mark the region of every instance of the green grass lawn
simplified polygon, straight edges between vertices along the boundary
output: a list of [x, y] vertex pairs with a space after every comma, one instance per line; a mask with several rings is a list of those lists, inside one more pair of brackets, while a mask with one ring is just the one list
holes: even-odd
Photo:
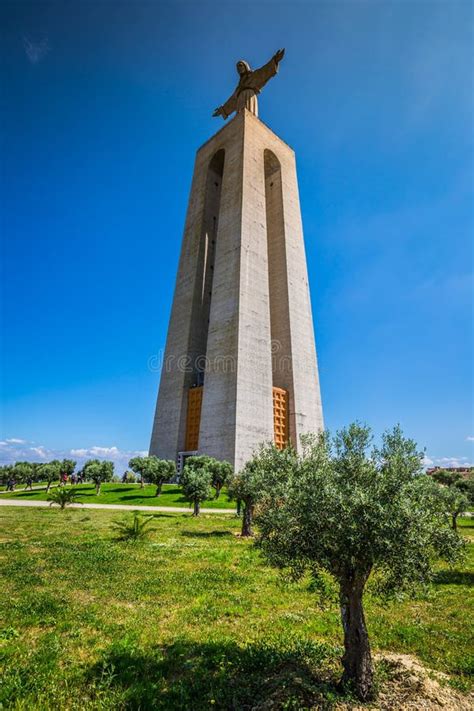
[[[156, 485], [145, 485], [143, 489], [137, 484], [110, 483], [102, 486], [101, 494], [97, 497], [94, 484], [85, 484], [76, 486], [81, 491], [76, 501], [84, 503], [92, 503], [113, 504], [163, 506], [192, 507], [184, 498], [180, 487], [172, 484], [164, 484], [162, 493], [159, 497], [155, 497]], [[22, 488], [12, 493], [0, 492], [0, 497], [17, 498], [21, 500], [45, 500], [49, 497], [44, 490], [24, 491]], [[210, 508], [235, 509], [236, 503], [229, 500], [224, 489], [219, 498], [202, 503], [202, 508]]]
[[[187, 514], [155, 514], [150, 540], [132, 545], [115, 543], [112, 522], [123, 516], [115, 511], [1, 508], [1, 555], [2, 595], [0, 599], [0, 645], [3, 668], [0, 709], [132, 709], [185, 710], [261, 708], [271, 698], [279, 709], [329, 708], [337, 695], [335, 682], [340, 672], [341, 634], [337, 604], [333, 601], [321, 606], [307, 579], [296, 583], [285, 582], [277, 572], [264, 564], [252, 542], [235, 537], [241, 525], [237, 518], [217, 514], [194, 518]], [[467, 688], [473, 657], [470, 623], [474, 616], [473, 601], [469, 586], [473, 581], [473, 552], [471, 543], [468, 560], [454, 570], [442, 568], [428, 595], [418, 600], [384, 605], [367, 595], [366, 608], [373, 650], [390, 650], [417, 655], [428, 666], [447, 673], [455, 687]], [[465, 534], [474, 533], [473, 520], [463, 520]]]

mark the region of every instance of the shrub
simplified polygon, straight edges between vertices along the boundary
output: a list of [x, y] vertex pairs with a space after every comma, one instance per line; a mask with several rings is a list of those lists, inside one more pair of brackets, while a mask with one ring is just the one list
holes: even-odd
[[60, 505], [61, 510], [65, 508], [69, 505], [76, 502], [75, 501], [80, 492], [76, 488], [72, 488], [59, 487], [52, 491], [47, 499], [50, 501], [50, 507], [54, 504]]
[[101, 461], [97, 459], [93, 459], [86, 462], [83, 468], [83, 475], [86, 480], [91, 480], [95, 483], [96, 489], [96, 494], [99, 495], [101, 491], [101, 484], [112, 480], [114, 469], [114, 463], [110, 461]]
[[205, 469], [212, 474], [212, 486], [215, 490], [215, 499], [219, 498], [223, 486], [225, 486], [229, 481], [233, 471], [230, 463], [226, 461], [221, 461], [205, 455], [187, 457], [186, 462], [187, 466], [191, 466], [194, 470]]
[[193, 504], [193, 515], [198, 516], [200, 512], [200, 506], [202, 502], [209, 499], [212, 495], [212, 473], [206, 469], [201, 467], [195, 468], [190, 464], [186, 464], [181, 475], [181, 484], [185, 498]]
[[254, 457], [244, 466], [243, 470], [232, 478], [229, 484], [229, 496], [244, 503], [241, 536], [246, 537], [253, 535], [252, 524], [255, 507], [266, 492], [272, 492], [272, 496], [275, 496], [281, 481], [286, 481], [290, 472], [296, 465], [296, 451], [290, 447], [280, 451], [273, 445], [264, 445]]
[[153, 529], [149, 528], [153, 516], [144, 516], [135, 510], [131, 518], [113, 522], [113, 526], [117, 531], [116, 540], [122, 542], [131, 543], [146, 539], [151, 533]]
[[156, 485], [156, 496], [160, 496], [163, 483], [172, 479], [176, 472], [176, 466], [174, 461], [160, 459], [155, 456], [148, 456], [144, 457], [135, 457], [130, 460], [129, 465], [133, 471], [139, 473], [142, 488], [145, 481]]

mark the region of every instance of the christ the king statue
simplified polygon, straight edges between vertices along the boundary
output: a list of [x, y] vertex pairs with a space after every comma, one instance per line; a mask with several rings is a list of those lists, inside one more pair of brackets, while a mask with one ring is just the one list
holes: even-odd
[[233, 94], [223, 105], [216, 108], [213, 114], [213, 117], [222, 116], [224, 120], [231, 114], [245, 108], [252, 112], [254, 115], [258, 116], [258, 105], [257, 96], [265, 85], [278, 71], [278, 66], [284, 55], [285, 49], [280, 49], [275, 54], [265, 65], [260, 68], [255, 70], [251, 70], [250, 65], [245, 60], [239, 60], [236, 65], [238, 73], [240, 77], [239, 83]]

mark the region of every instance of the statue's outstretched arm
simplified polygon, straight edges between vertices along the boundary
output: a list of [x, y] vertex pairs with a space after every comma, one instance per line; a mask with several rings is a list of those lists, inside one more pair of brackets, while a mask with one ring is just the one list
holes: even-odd
[[213, 117], [222, 116], [224, 120], [227, 119], [230, 114], [237, 110], [237, 89], [223, 105], [216, 108], [212, 115]]
[[252, 87], [258, 91], [260, 91], [265, 85], [278, 71], [278, 66], [285, 53], [285, 49], [280, 49], [275, 54], [267, 63], [260, 68], [253, 71], [252, 74]]

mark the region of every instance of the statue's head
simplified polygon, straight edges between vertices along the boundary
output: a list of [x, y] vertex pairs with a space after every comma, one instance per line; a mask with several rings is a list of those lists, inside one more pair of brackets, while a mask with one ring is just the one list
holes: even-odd
[[239, 60], [236, 65], [239, 75], [242, 76], [247, 73], [251, 71], [251, 69], [249, 63], [244, 60]]

